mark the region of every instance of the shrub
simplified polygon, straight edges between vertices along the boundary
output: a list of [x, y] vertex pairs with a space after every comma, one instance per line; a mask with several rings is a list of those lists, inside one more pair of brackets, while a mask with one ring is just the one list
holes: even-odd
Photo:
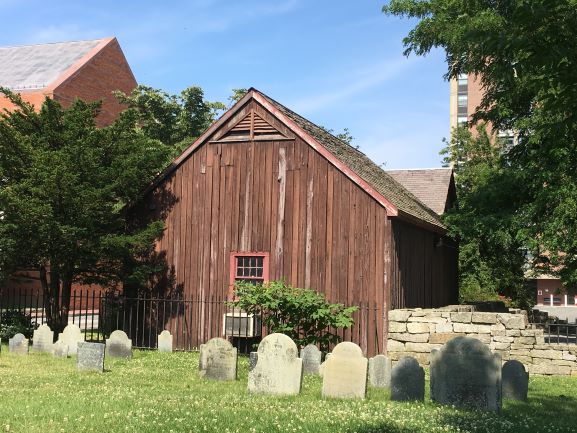
[[308, 344], [319, 344], [322, 350], [327, 350], [329, 345], [337, 343], [342, 339], [335, 333], [339, 329], [345, 329], [354, 325], [353, 312], [357, 310], [356, 306], [346, 307], [342, 304], [326, 302], [325, 296], [313, 290], [293, 287], [281, 281], [273, 281], [261, 285], [239, 282], [235, 285], [235, 301], [228, 302], [230, 306], [240, 309], [250, 314], [260, 315], [263, 323], [272, 332], [277, 332], [285, 334], [292, 338], [298, 346], [302, 347]]
[[19, 310], [12, 309], [1, 312], [0, 325], [0, 339], [6, 341], [18, 333], [22, 334], [27, 338], [32, 338], [34, 329], [37, 327], [37, 323], [33, 321], [31, 315]]

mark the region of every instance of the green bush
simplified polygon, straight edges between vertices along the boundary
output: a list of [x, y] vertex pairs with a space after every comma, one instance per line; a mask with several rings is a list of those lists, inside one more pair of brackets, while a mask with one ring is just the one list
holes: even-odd
[[31, 315], [19, 310], [6, 310], [1, 312], [0, 321], [0, 339], [6, 341], [18, 333], [22, 334], [27, 338], [31, 338], [34, 330], [37, 326], [37, 322], [33, 321]]
[[325, 296], [313, 290], [293, 287], [281, 281], [272, 281], [260, 286], [239, 281], [235, 286], [235, 301], [228, 302], [230, 306], [240, 309], [250, 314], [260, 315], [263, 323], [271, 331], [285, 334], [292, 338], [298, 346], [302, 347], [308, 344], [318, 344], [322, 350], [327, 350], [328, 346], [339, 342], [341, 338], [335, 333], [339, 329], [345, 329], [354, 325], [352, 314], [358, 307], [346, 307], [342, 304], [332, 304], [326, 301]]

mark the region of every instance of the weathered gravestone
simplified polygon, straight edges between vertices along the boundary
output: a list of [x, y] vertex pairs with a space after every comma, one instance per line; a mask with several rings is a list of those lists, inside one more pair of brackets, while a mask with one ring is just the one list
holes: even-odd
[[74, 324], [69, 324], [64, 328], [63, 332], [59, 334], [59, 341], [61, 341], [68, 346], [68, 355], [76, 355], [77, 351], [77, 346], [79, 342], [84, 341], [84, 336], [81, 331], [78, 325]]
[[106, 355], [112, 358], [122, 358], [131, 359], [132, 355], [132, 342], [124, 331], [118, 330], [113, 331], [108, 339], [106, 339]]
[[300, 354], [300, 358], [302, 359], [303, 367], [303, 374], [319, 374], [319, 368], [321, 363], [322, 353], [315, 345], [310, 344], [301, 349]]
[[92, 370], [102, 372], [104, 371], [105, 344], [99, 343], [79, 342], [77, 352], [77, 368], [79, 371]]
[[157, 347], [159, 352], [168, 353], [172, 353], [173, 351], [173, 337], [169, 331], [165, 330], [163, 330], [158, 336], [158, 345]]
[[38, 352], [45, 352], [49, 353], [52, 351], [52, 347], [54, 340], [54, 333], [47, 324], [42, 324], [39, 328], [34, 331], [33, 335], [33, 339], [32, 350]]
[[300, 392], [302, 380], [302, 361], [298, 356], [298, 350], [296, 345], [291, 338], [283, 334], [278, 333], [274, 333], [267, 336], [260, 342], [257, 353], [258, 353], [257, 365], [249, 372], [248, 381], [248, 391], [256, 393], [284, 395], [294, 395]]
[[505, 399], [509, 399], [527, 401], [529, 375], [526, 371], [524, 365], [520, 362], [516, 360], [509, 360], [502, 366], [502, 397]]
[[28, 354], [29, 346], [29, 341], [23, 334], [19, 333], [13, 336], [13, 338], [9, 339], [9, 352], [19, 354]]
[[369, 359], [368, 376], [369, 374], [369, 383], [372, 387], [381, 388], [390, 388], [391, 376], [392, 364], [390, 358], [384, 355], [377, 355]]
[[67, 343], [63, 340], [59, 339], [56, 343], [53, 344], [52, 349], [52, 353], [54, 357], [61, 358], [67, 358], [69, 354], [69, 347]]
[[231, 343], [224, 339], [220, 338], [213, 338], [206, 343], [200, 346], [199, 371], [201, 377], [217, 380], [236, 380], [237, 374], [237, 349], [233, 347]]
[[502, 405], [501, 388], [501, 357], [497, 354], [492, 354], [488, 346], [473, 338], [460, 336], [449, 341], [439, 350], [431, 351], [430, 378], [431, 399], [439, 403], [451, 405], [458, 407], [495, 411], [500, 411]]
[[425, 375], [423, 369], [415, 358], [411, 357], [402, 357], [395, 365], [392, 369], [390, 385], [391, 389], [391, 400], [396, 401], [423, 401], [425, 390]]
[[252, 371], [256, 365], [258, 360], [258, 352], [250, 352], [249, 359], [249, 371]]
[[367, 374], [368, 361], [363, 355], [361, 348], [357, 345], [351, 342], [340, 342], [333, 350], [330, 357], [323, 364], [323, 375], [322, 395], [326, 397], [345, 398], [364, 398], [366, 394]]

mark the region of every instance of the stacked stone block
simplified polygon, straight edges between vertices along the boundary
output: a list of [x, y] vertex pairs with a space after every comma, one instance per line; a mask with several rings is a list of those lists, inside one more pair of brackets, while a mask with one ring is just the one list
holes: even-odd
[[561, 375], [577, 375], [577, 345], [546, 344], [542, 330], [532, 328], [524, 311], [512, 310], [508, 313], [478, 312], [471, 306], [451, 306], [438, 309], [402, 309], [389, 311], [389, 336], [387, 348], [388, 355], [394, 362], [404, 356], [411, 356], [418, 360], [421, 365], [430, 365], [430, 354], [433, 349], [440, 349], [446, 342], [458, 336], [473, 337], [488, 345], [492, 352], [499, 354], [503, 361], [514, 359], [523, 363], [530, 374]]

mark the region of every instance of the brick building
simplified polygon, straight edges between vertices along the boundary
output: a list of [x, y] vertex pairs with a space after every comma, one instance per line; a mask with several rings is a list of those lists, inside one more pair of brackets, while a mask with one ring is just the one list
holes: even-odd
[[[128, 93], [136, 87], [137, 83], [116, 38], [112, 37], [96, 40], [68, 42], [10, 47], [0, 47], [0, 85], [20, 94], [24, 101], [28, 102], [39, 108], [46, 97], [51, 98], [66, 106], [70, 104], [77, 98], [89, 101], [103, 100], [102, 109], [98, 119], [98, 125], [103, 126], [111, 123], [123, 108], [113, 95], [113, 91], [118, 90]], [[0, 109], [11, 108], [10, 102], [0, 96]]]

